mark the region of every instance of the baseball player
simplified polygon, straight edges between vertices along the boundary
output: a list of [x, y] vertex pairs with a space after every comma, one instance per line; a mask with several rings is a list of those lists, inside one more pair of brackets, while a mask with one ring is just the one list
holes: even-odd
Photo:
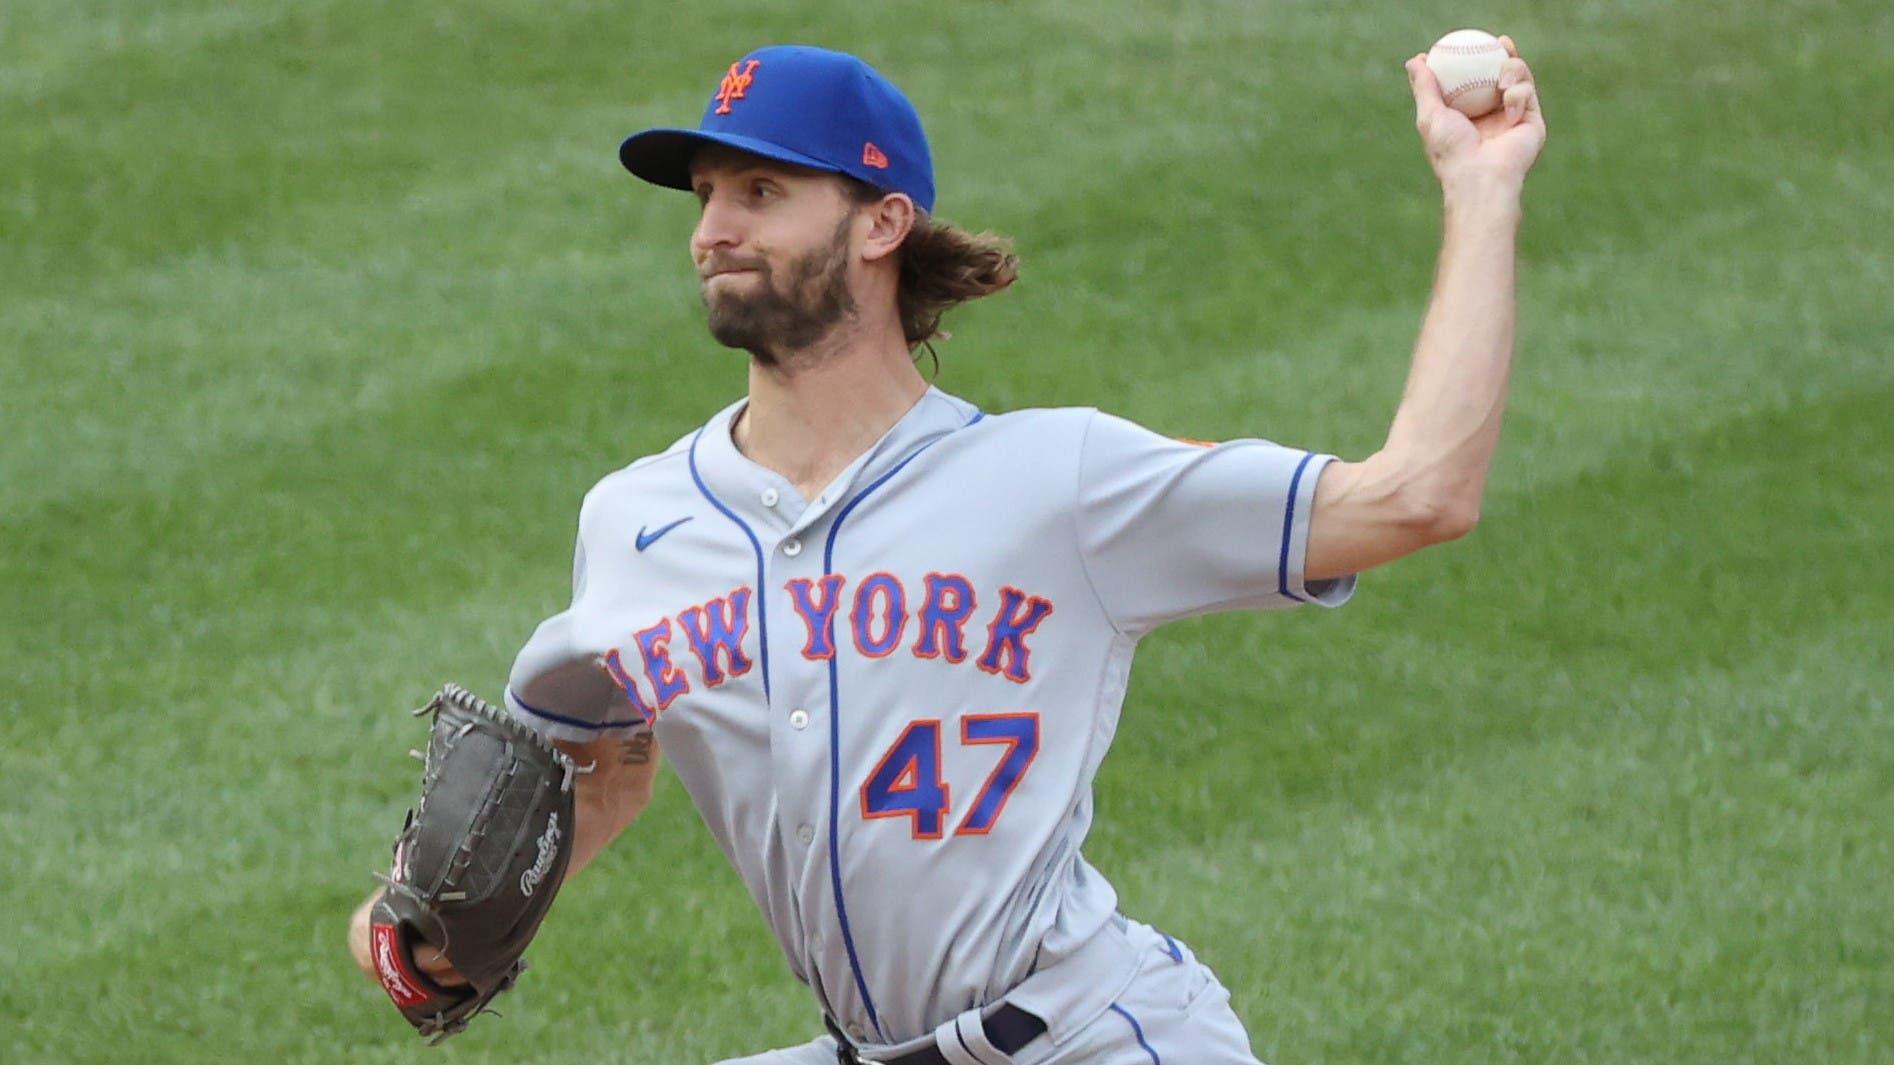
[[[748, 354], [748, 392], [668, 447], [603, 478], [581, 505], [571, 606], [538, 626], [512, 666], [506, 708], [595, 770], [578, 781], [575, 871], [621, 833], [648, 803], [661, 748], [774, 933], [794, 976], [811, 990], [825, 1031], [808, 1044], [741, 1059], [746, 1065], [1255, 1063], [1225, 989], [1185, 943], [1119, 913], [1114, 889], [1080, 852], [1092, 818], [1091, 782], [1112, 740], [1138, 640], [1167, 621], [1213, 611], [1343, 604], [1363, 571], [1471, 530], [1498, 435], [1513, 342], [1515, 241], [1522, 183], [1546, 136], [1530, 72], [1507, 41], [1503, 110], [1474, 122], [1447, 108], [1422, 56], [1407, 63], [1423, 144], [1445, 194], [1445, 231], [1434, 290], [1386, 446], [1360, 463], [1249, 438], [1211, 445], [1175, 440], [1090, 408], [988, 412], [930, 385], [913, 361], [951, 306], [1007, 287], [1017, 266], [1002, 242], [936, 222], [933, 164], [918, 114], [898, 88], [857, 57], [810, 47], [763, 47], [723, 69], [697, 128], [644, 130], [622, 143], [621, 162], [644, 181], [693, 193], [700, 212], [690, 245], [713, 337]], [[356, 953], [366, 969], [364, 917], [355, 926]], [[437, 978], [453, 979], [440, 960], [420, 959]]]

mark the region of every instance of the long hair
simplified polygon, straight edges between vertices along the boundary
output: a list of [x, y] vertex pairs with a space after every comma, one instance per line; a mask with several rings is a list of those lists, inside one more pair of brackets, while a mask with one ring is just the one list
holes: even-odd
[[[898, 312], [910, 349], [926, 344], [949, 335], [940, 329], [941, 317], [949, 310], [963, 303], [1002, 291], [1016, 281], [1019, 263], [1008, 238], [988, 232], [975, 233], [932, 219], [928, 214], [917, 210], [912, 228], [899, 249]], [[858, 203], [873, 203], [886, 194], [881, 190], [850, 177], [853, 194]]]

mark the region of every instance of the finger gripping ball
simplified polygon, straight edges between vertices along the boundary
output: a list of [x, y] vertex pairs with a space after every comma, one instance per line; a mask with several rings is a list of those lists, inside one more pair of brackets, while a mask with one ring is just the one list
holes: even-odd
[[1434, 44], [1427, 54], [1427, 62], [1440, 86], [1444, 102], [1469, 117], [1479, 117], [1492, 111], [1500, 105], [1499, 77], [1508, 54], [1503, 45], [1495, 36], [1477, 29], [1460, 29], [1447, 34]]

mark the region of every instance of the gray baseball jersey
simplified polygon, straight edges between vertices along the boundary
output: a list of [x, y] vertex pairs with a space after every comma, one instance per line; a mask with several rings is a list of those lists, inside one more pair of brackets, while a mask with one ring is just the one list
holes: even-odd
[[1355, 581], [1304, 582], [1303, 567], [1315, 482], [1330, 457], [1247, 439], [1211, 446], [1173, 440], [1093, 409], [1047, 409], [990, 415], [935, 388], [813, 500], [738, 452], [729, 432], [739, 401], [672, 446], [602, 479], [581, 506], [572, 606], [541, 624], [515, 662], [506, 698], [512, 712], [552, 737], [577, 741], [652, 728], [706, 824], [766, 917], [793, 971], [850, 1037], [873, 1046], [914, 1040], [966, 1010], [1002, 998], [1045, 1019], [1054, 1042], [1106, 1008], [1137, 965], [1114, 928], [1116, 892], [1079, 852], [1092, 820], [1092, 779], [1113, 737], [1137, 640], [1162, 622], [1212, 611], [1344, 603]]

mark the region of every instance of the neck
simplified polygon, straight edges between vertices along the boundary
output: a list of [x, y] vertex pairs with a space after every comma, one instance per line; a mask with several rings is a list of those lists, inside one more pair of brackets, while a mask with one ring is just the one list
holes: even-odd
[[791, 353], [770, 367], [752, 359], [749, 370], [749, 400], [732, 433], [737, 447], [748, 458], [788, 479], [806, 500], [812, 500], [844, 469], [898, 422], [926, 391], [929, 385], [915, 367], [898, 323], [883, 323], [881, 328], [864, 332], [842, 329], [806, 351]]

